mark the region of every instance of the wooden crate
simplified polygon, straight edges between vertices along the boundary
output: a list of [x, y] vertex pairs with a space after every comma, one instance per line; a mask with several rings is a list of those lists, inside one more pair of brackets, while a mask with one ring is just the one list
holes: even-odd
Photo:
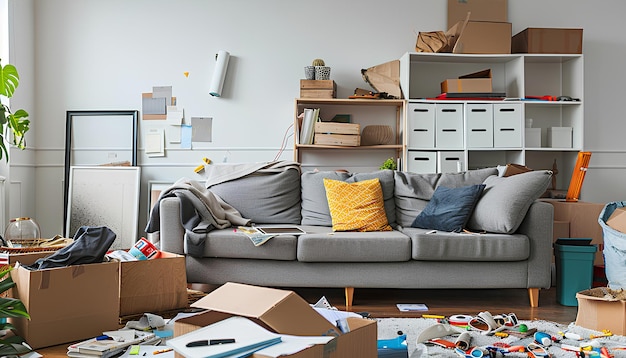
[[321, 145], [347, 146], [360, 146], [360, 135], [333, 134], [316, 133], [314, 137], [314, 144]]
[[308, 80], [300, 79], [300, 98], [336, 98], [336, 83], [332, 80]]
[[356, 135], [360, 135], [360, 124], [354, 123], [349, 123], [327, 122], [315, 122], [315, 133], [333, 134]]

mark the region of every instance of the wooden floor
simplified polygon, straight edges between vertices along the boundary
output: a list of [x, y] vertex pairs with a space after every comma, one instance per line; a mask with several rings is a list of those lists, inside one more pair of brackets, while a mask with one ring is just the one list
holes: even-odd
[[[402, 317], [420, 317], [423, 313], [448, 316], [458, 314], [475, 315], [483, 311], [488, 311], [493, 314], [510, 313], [515, 313], [519, 319], [529, 320], [536, 319], [548, 320], [566, 324], [575, 321], [578, 307], [570, 307], [561, 305], [557, 302], [556, 287], [549, 289], [541, 289], [539, 295], [539, 307], [531, 308], [529, 302], [528, 294], [526, 289], [441, 290], [359, 289], [355, 289], [352, 311], [359, 312], [368, 312], [373, 318]], [[308, 302], [315, 303], [321, 296], [325, 296], [331, 304], [341, 310], [345, 310], [344, 289], [306, 289], [292, 288]], [[429, 307], [429, 312], [401, 312], [396, 308], [396, 303], [424, 303]]]
[[[553, 321], [565, 324], [575, 321], [578, 307], [569, 307], [560, 305], [557, 301], [556, 287], [546, 290], [540, 290], [539, 299], [539, 307], [530, 308], [527, 290], [523, 289], [456, 290], [359, 289], [355, 289], [352, 311], [357, 312], [368, 312], [372, 318], [405, 317], [420, 317], [423, 313], [449, 316], [458, 314], [475, 315], [483, 311], [488, 311], [493, 314], [510, 313], [515, 313], [518, 318], [524, 320], [540, 319]], [[324, 295], [331, 304], [341, 310], [345, 310], [344, 289], [336, 289], [290, 288], [283, 288], [293, 290], [310, 303], [314, 303]], [[396, 308], [396, 303], [425, 303], [429, 308], [429, 312], [401, 312]], [[36, 350], [45, 357], [66, 357], [67, 344], [59, 346]]]

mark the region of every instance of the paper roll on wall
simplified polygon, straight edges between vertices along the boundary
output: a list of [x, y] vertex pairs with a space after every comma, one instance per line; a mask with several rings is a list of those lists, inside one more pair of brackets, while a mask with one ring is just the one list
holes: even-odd
[[224, 81], [228, 65], [230, 55], [228, 51], [220, 50], [217, 55], [216, 60], [216, 65], [211, 83], [209, 92], [211, 96], [220, 97], [221, 95]]

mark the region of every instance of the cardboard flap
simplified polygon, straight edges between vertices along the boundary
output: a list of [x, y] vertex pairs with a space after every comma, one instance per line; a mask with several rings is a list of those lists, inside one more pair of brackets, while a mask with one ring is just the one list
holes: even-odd
[[457, 77], [461, 79], [476, 78], [492, 78], [491, 69], [487, 69], [464, 75]]
[[385, 92], [394, 97], [399, 99], [403, 99], [400, 84], [400, 60], [394, 60], [389, 62], [374, 66], [364, 70], [362, 72], [363, 79], [374, 88], [377, 92]]
[[325, 335], [337, 329], [318, 313], [303, 299], [292, 291], [283, 290], [228, 282], [191, 305], [192, 307], [201, 308], [258, 319], [277, 332], [295, 335]]

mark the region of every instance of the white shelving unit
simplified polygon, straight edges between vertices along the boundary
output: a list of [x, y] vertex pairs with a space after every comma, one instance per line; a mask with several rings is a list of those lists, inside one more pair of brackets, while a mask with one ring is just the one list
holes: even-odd
[[[436, 159], [435, 167], [438, 172], [449, 170], [455, 166], [438, 164], [447, 156], [458, 157], [463, 170], [512, 163], [523, 164], [535, 169], [552, 169], [555, 162], [558, 169], [557, 180], [557, 189], [567, 189], [578, 151], [583, 150], [584, 126], [583, 93], [583, 55], [543, 54], [475, 55], [423, 53], [410, 52], [401, 57], [400, 79], [403, 92], [408, 101], [406, 135], [408, 170], [412, 168], [432, 169], [420, 155]], [[438, 100], [432, 99], [440, 94], [440, 82], [478, 71], [491, 68], [493, 92], [504, 92], [511, 101]], [[462, 131], [462, 138], [453, 149], [447, 141], [442, 145], [431, 143], [423, 128], [415, 128], [415, 118], [424, 112], [416, 114], [415, 110], [425, 107], [435, 111], [434, 133], [436, 139], [442, 126], [437, 127], [439, 110], [456, 106], [461, 120], [460, 127], [454, 128]], [[548, 147], [548, 136], [550, 127], [572, 127], [571, 147]], [[580, 101], [537, 101], [521, 100], [527, 96], [569, 96]], [[533, 128], [539, 128], [541, 133], [541, 147], [537, 146], [528, 138], [528, 146], [525, 129], [531, 123]], [[484, 131], [474, 129], [482, 114], [488, 118], [490, 110], [493, 126]], [[491, 138], [494, 143], [476, 144], [479, 134]], [[417, 157], [420, 165], [412, 165], [411, 158]], [[472, 108], [480, 108], [483, 112], [472, 112]]]
[[[378, 169], [387, 158], [394, 158], [402, 166], [406, 152], [405, 147], [403, 129], [405, 124], [406, 100], [372, 99], [325, 99], [301, 98], [295, 100], [294, 126], [296, 135], [294, 141], [294, 160], [302, 164], [303, 170], [333, 170], [344, 169], [352, 172], [373, 171]], [[336, 114], [350, 114], [352, 123], [359, 123], [361, 132], [366, 125], [390, 125], [394, 132], [394, 143], [382, 145], [343, 146], [310, 144], [309, 145], [301, 144], [299, 139], [300, 125], [298, 115], [302, 113], [305, 108], [320, 108], [320, 118], [326, 121], [331, 120]]]

